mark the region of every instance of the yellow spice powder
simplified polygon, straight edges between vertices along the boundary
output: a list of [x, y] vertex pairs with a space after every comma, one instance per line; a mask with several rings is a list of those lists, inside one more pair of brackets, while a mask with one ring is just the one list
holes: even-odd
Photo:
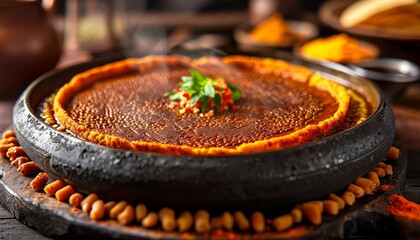
[[340, 63], [354, 63], [369, 59], [375, 58], [377, 55], [377, 51], [366, 46], [361, 45], [356, 39], [350, 37], [346, 34], [340, 34], [338, 35], [334, 35], [326, 38], [322, 38], [316, 39], [307, 43], [302, 46], [300, 50], [301, 54], [305, 55], [309, 57], [324, 60]]
[[257, 25], [255, 28], [250, 31], [250, 38], [254, 41], [275, 45], [287, 45], [292, 43], [298, 40], [299, 36], [290, 30], [287, 24], [284, 20], [282, 15], [279, 13], [274, 13], [271, 17]]

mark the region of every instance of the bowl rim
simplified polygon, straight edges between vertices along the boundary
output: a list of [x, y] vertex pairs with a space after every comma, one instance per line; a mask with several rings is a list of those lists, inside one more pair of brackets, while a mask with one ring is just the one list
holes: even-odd
[[[295, 146], [275, 150], [228, 155], [231, 156], [248, 156], [263, 155], [280, 151], [293, 151], [315, 145], [321, 142], [326, 142], [340, 135], [344, 135], [354, 130], [362, 127], [374, 119], [384, 104], [385, 97], [383, 92], [375, 83], [357, 75], [342, 65], [329, 62], [315, 62], [297, 58], [292, 55], [286, 54], [282, 52], [278, 52], [274, 57], [292, 64], [299, 64], [303, 66], [308, 67], [313, 71], [318, 73], [327, 78], [337, 82], [346, 87], [356, 87], [359, 89], [353, 89], [364, 96], [372, 107], [370, 115], [361, 123], [348, 129], [314, 140]], [[122, 57], [115, 57], [92, 60], [76, 64], [63, 69], [56, 69], [46, 73], [39, 77], [27, 87], [21, 95], [24, 105], [29, 111], [32, 117], [36, 119], [49, 128], [56, 131], [65, 138], [68, 138], [74, 141], [81, 141], [93, 147], [97, 147], [99, 151], [106, 149], [112, 149], [116, 151], [131, 152], [141, 154], [148, 154], [167, 157], [172, 156], [186, 156], [198, 159], [210, 159], [226, 157], [226, 155], [203, 156], [189, 155], [177, 155], [161, 153], [135, 151], [113, 148], [92, 143], [79, 138], [69, 133], [65, 133], [57, 131], [49, 125], [37, 114], [37, 110], [32, 107], [31, 97], [38, 86], [50, 78], [67, 71], [73, 71], [89, 65], [93, 67], [99, 66], [126, 58], [131, 58], [132, 56]], [[331, 70], [336, 73], [343, 74], [364, 84], [377, 96], [362, 94], [360, 85], [354, 84], [351, 86], [346, 84], [349, 80], [345, 80], [341, 77], [337, 77], [336, 75], [323, 73], [322, 70]], [[54, 92], [50, 90], [50, 95]], [[187, 54], [191, 51], [185, 51]], [[313, 68], [317, 68], [316, 72]], [[179, 54], [177, 51], [175, 54]]]

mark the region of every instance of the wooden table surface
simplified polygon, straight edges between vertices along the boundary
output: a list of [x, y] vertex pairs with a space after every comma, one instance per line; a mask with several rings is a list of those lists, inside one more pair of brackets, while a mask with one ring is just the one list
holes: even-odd
[[[395, 85], [383, 87], [385, 92], [394, 91], [397, 89], [404, 89], [396, 96], [392, 92], [392, 104], [395, 116], [397, 133], [404, 143], [408, 151], [408, 172], [404, 196], [413, 201], [420, 203], [420, 81], [405, 85]], [[27, 227], [18, 221], [5, 209], [0, 204], [0, 239], [48, 239], [30, 228]], [[0, 129], [11, 125], [12, 117], [12, 111], [14, 100], [0, 100]], [[80, 61], [86, 60], [90, 57], [74, 58], [70, 58], [63, 58], [59, 66], [62, 67]], [[414, 54], [410, 53], [406, 56], [419, 56]]]

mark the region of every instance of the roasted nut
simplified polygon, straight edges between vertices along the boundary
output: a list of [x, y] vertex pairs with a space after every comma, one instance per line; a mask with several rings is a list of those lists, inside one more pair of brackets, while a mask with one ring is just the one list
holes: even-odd
[[345, 191], [342, 196], [342, 198], [346, 204], [346, 205], [351, 206], [355, 203], [355, 197], [354, 193], [347, 191]]
[[55, 194], [55, 196], [58, 201], [67, 201], [74, 192], [75, 194], [75, 190], [73, 186], [72, 185], [68, 185], [58, 190]]
[[104, 201], [99, 199], [92, 204], [92, 208], [90, 212], [90, 218], [94, 220], [97, 220], [102, 219], [105, 213]]
[[118, 214], [117, 219], [120, 224], [125, 225], [126, 225], [133, 221], [135, 216], [134, 212], [134, 208], [131, 205], [127, 204], [121, 213]]
[[13, 160], [11, 164], [16, 167], [18, 167], [22, 165], [24, 163], [29, 162], [29, 159], [26, 157], [23, 156], [19, 157], [14, 160]]
[[193, 218], [192, 214], [188, 211], [183, 211], [185, 212], [181, 212], [177, 220], [178, 229], [180, 232], [184, 232], [188, 230], [192, 227], [193, 223]]
[[5, 139], [12, 137], [16, 137], [16, 136], [13, 130], [9, 130], [5, 131], [2, 135], [2, 138]]
[[139, 222], [141, 222], [143, 218], [147, 215], [147, 210], [148, 212], [146, 205], [142, 204], [138, 204], [135, 208], [136, 221]]
[[387, 153], [386, 158], [389, 159], [397, 160], [398, 159], [400, 154], [400, 150], [396, 147], [392, 146], [391, 147]]
[[11, 161], [15, 160], [18, 157], [25, 156], [23, 157], [28, 157], [21, 146], [14, 146], [12, 147], [11, 147], [7, 150], [6, 155]]
[[79, 193], [74, 193], [70, 196], [69, 200], [69, 204], [73, 206], [74, 207], [79, 208], [81, 204], [81, 203], [83, 200], [83, 195]]
[[339, 209], [343, 209], [345, 207], [345, 203], [344, 200], [335, 194], [334, 193], [330, 193], [328, 197], [331, 200], [336, 201], [339, 207]]
[[162, 225], [163, 230], [169, 232], [173, 231], [176, 227], [175, 214], [174, 210], [173, 210], [169, 208], [162, 208], [159, 212], [158, 216], [159, 214], [160, 221]]
[[313, 204], [317, 205], [317, 206], [320, 210], [322, 213], [323, 209], [323, 202], [321, 201], [316, 200], [318, 201], [309, 201], [305, 203], [309, 204]]
[[363, 188], [364, 192], [369, 195], [374, 193], [375, 188], [376, 184], [372, 181], [370, 179], [364, 178], [360, 177], [362, 178], [358, 178], [354, 184], [362, 188]]
[[13, 143], [8, 143], [4, 144], [0, 144], [0, 157], [6, 157], [6, 155], [9, 149], [15, 146]]
[[194, 224], [196, 232], [201, 233], [207, 232], [211, 230], [210, 220], [210, 216], [208, 212], [204, 210], [200, 210], [195, 213], [195, 222]]
[[255, 232], [260, 233], [265, 231], [265, 218], [263, 214], [261, 212], [257, 211], [252, 213], [251, 218], [252, 228], [253, 228]]
[[93, 204], [98, 198], [97, 194], [93, 193], [90, 193], [81, 203], [82, 211], [86, 213], [89, 213], [91, 210]]
[[331, 215], [337, 215], [339, 211], [339, 205], [336, 201], [332, 200], [324, 200], [323, 203], [323, 211], [328, 214]]
[[245, 231], [249, 230], [250, 226], [250, 224], [248, 220], [243, 213], [244, 212], [238, 211], [236, 211], [233, 215], [234, 221], [236, 225], [237, 225], [240, 230]]
[[158, 222], [159, 218], [158, 219], [158, 214], [154, 212], [149, 212], [146, 216], [142, 221], [142, 226], [146, 228], [151, 228], [155, 226]]
[[220, 229], [224, 226], [223, 225], [221, 217], [212, 217], [210, 223], [212, 229]]
[[18, 140], [14, 137], [10, 137], [6, 138], [3, 138], [1, 142], [3, 144], [7, 144], [5, 143], [9, 144], [10, 143], [14, 145], [14, 146], [18, 146], [19, 144]]
[[223, 228], [227, 230], [232, 230], [233, 228], [234, 223], [234, 219], [231, 213], [227, 211], [224, 211], [221, 217], [222, 221]]
[[57, 180], [45, 186], [44, 189], [45, 193], [50, 196], [54, 196], [56, 192], [65, 186], [65, 184], [64, 182], [60, 180]]
[[381, 163], [378, 163], [377, 167], [384, 169], [385, 173], [388, 175], [392, 175], [393, 173], [393, 169], [391, 165], [383, 163], [384, 162], [379, 162]]
[[374, 181], [375, 187], [376, 188], [380, 186], [380, 180], [376, 172], [372, 171], [371, 171], [367, 174], [367, 178], [371, 180], [373, 183]]
[[124, 210], [127, 204], [127, 202], [125, 201], [121, 201], [119, 202], [112, 208], [111, 209], [109, 213], [110, 217], [115, 219], [116, 218], [117, 218], [120, 213]]
[[105, 212], [107, 214], [109, 214], [110, 210], [118, 203], [115, 201], [110, 201], [104, 204]]
[[46, 173], [42, 172], [41, 171], [30, 183], [30, 187], [36, 191], [37, 192], [41, 190], [43, 190], [42, 189], [48, 181], [49, 177]]
[[382, 168], [376, 167], [371, 171], [374, 171], [379, 177], [383, 177], [387, 174], [385, 174], [385, 170]]
[[273, 225], [276, 230], [277, 231], [279, 232], [284, 231], [288, 229], [293, 226], [293, 217], [289, 214], [281, 216], [275, 218], [273, 221]]
[[302, 221], [302, 216], [303, 214], [301, 208], [295, 207], [291, 210], [290, 214], [293, 218], [293, 222], [296, 223], [301, 223]]
[[352, 192], [355, 196], [357, 198], [363, 197], [365, 194], [365, 193], [364, 189], [356, 185], [352, 184], [351, 184], [347, 187], [347, 191]]
[[323, 203], [320, 201], [310, 201], [302, 204], [302, 210], [303, 214], [312, 224], [317, 225], [321, 224], [322, 220]]
[[17, 168], [19, 169], [17, 169], [20, 174], [24, 176], [30, 176], [34, 174], [39, 173], [41, 171], [37, 165], [34, 162], [30, 161], [32, 162], [28, 162], [24, 163]]

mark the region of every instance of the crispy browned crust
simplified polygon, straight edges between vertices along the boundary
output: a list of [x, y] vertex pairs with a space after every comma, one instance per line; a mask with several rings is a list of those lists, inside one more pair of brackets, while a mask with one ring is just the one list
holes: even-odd
[[310, 70], [304, 67], [292, 65], [284, 61], [267, 58], [260, 58], [240, 56], [232, 56], [224, 57], [222, 61], [229, 64], [245, 64], [253, 67], [255, 71], [264, 74], [270, 73], [289, 78], [296, 81], [303, 82], [320, 90], [328, 92], [338, 103], [338, 109], [332, 116], [315, 124], [308, 125], [291, 133], [268, 139], [248, 143], [244, 143], [232, 148], [214, 147], [206, 148], [194, 147], [183, 145], [165, 144], [157, 142], [131, 141], [121, 137], [106, 134], [96, 131], [95, 132], [71, 118], [65, 107], [76, 93], [95, 82], [105, 78], [109, 76], [113, 76], [135, 70], [141, 73], [152, 69], [156, 64], [163, 63], [170, 65], [182, 62], [195, 66], [211, 63], [215, 59], [210, 57], [205, 57], [195, 60], [186, 57], [174, 56], [150, 56], [145, 58], [135, 59], [128, 59], [92, 69], [74, 76], [72, 80], [59, 89], [54, 100], [53, 107], [56, 119], [69, 131], [81, 138], [94, 143], [110, 147], [138, 151], [183, 155], [198, 155], [202, 156], [229, 155], [249, 153], [275, 150], [301, 144], [329, 134], [343, 123], [346, 117], [349, 108], [350, 96], [348, 89], [340, 85], [317, 74], [313, 74]]

